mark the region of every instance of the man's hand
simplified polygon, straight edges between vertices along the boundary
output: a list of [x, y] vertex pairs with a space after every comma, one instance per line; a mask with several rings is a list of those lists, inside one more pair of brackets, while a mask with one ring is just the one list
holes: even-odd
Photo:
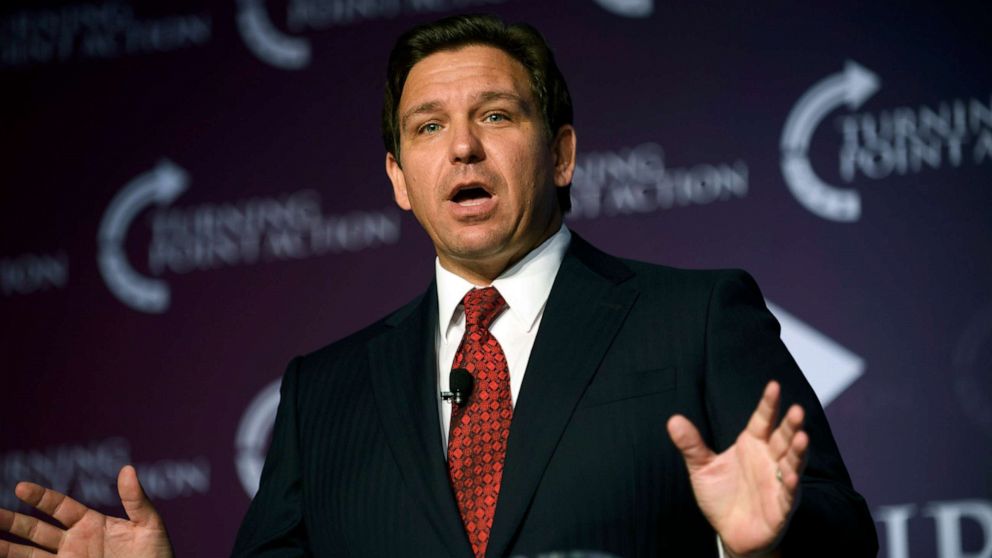
[[780, 396], [780, 385], [772, 380], [766, 387], [759, 403], [749, 422], [734, 444], [719, 456], [706, 446], [695, 426], [682, 415], [674, 415], [666, 424], [670, 436], [685, 458], [697, 504], [722, 540], [725, 549], [733, 556], [757, 556], [774, 555], [774, 549], [784, 531], [797, 500], [797, 491], [809, 441], [808, 435], [802, 429], [804, 414], [802, 407], [793, 404], [779, 426], [775, 427]]
[[122, 504], [130, 520], [106, 516], [60, 493], [32, 483], [22, 482], [17, 485], [15, 493], [18, 498], [57, 520], [64, 528], [21, 514], [0, 508], [0, 532], [7, 532], [34, 543], [38, 547], [0, 541], [0, 558], [37, 558], [59, 556], [78, 558], [173, 558], [173, 552], [163, 522], [141, 487], [134, 468], [129, 465], [121, 469], [118, 479], [118, 489]]

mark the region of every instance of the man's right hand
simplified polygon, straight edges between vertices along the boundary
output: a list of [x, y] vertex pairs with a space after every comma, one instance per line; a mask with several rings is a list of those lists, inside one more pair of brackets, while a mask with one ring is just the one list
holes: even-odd
[[57, 520], [65, 528], [19, 513], [0, 508], [0, 532], [8, 532], [38, 546], [17, 544], [0, 540], [0, 558], [38, 558], [58, 556], [69, 556], [76, 558], [173, 558], [173, 551], [161, 518], [142, 489], [134, 468], [129, 465], [122, 468], [118, 477], [118, 489], [121, 501], [129, 519], [110, 517], [93, 510], [65, 495], [32, 483], [23, 482], [16, 485], [15, 494], [19, 499]]

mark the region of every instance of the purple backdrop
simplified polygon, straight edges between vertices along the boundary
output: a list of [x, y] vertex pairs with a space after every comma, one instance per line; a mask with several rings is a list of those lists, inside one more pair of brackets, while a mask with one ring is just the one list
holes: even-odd
[[167, 521], [179, 555], [213, 557], [227, 554], [261, 465], [276, 400], [272, 388], [290, 357], [315, 349], [381, 317], [425, 288], [432, 272], [432, 248], [414, 220], [392, 204], [377, 127], [386, 55], [396, 35], [416, 22], [470, 9], [535, 23], [554, 47], [575, 99], [580, 152], [570, 227], [614, 254], [683, 267], [744, 267], [755, 275], [783, 325], [783, 336], [821, 396], [857, 488], [867, 497], [877, 521], [884, 556], [992, 557], [992, 218], [992, 47], [992, 9], [984, 4], [877, 6], [846, 0], [817, 7], [669, 4], [647, 0], [365, 0], [233, 0], [223, 3], [58, 2], [0, 11], [1, 134], [0, 171], [0, 507], [12, 507], [15, 481], [28, 479], [59, 487], [107, 512], [120, 513], [113, 482], [120, 464], [133, 461]]

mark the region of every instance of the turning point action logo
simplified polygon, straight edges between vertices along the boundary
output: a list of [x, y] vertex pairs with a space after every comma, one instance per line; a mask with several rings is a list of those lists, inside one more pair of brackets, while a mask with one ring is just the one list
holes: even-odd
[[[404, 15], [459, 10], [477, 9], [489, 4], [498, 4], [507, 0], [352, 0], [345, 2], [338, 0], [289, 0], [286, 4], [286, 26], [291, 34], [312, 30], [321, 30], [368, 21], [391, 19]], [[312, 58], [312, 48], [308, 39], [284, 32], [275, 25], [270, 17], [265, 0], [237, 0], [237, 27], [247, 47], [261, 60], [275, 67], [288, 70], [298, 70], [308, 66]]]
[[966, 163], [978, 165], [992, 161], [992, 97], [986, 102], [978, 98], [944, 100], [932, 105], [904, 106], [873, 112], [853, 113], [879, 90], [882, 83], [876, 74], [853, 61], [847, 61], [843, 71], [819, 81], [801, 97], [788, 116], [781, 137], [781, 169], [787, 185], [800, 204], [821, 218], [837, 222], [856, 222], [862, 214], [861, 198], [857, 190], [837, 187], [820, 178], [812, 167], [809, 156], [811, 139], [826, 116], [839, 107], [846, 106], [852, 113], [839, 116], [837, 126], [842, 135], [842, 143], [837, 155], [839, 179], [849, 183], [859, 177], [872, 180], [961, 166]]
[[237, 27], [248, 48], [262, 60], [276, 67], [291, 70], [304, 68], [309, 64], [311, 56], [310, 42], [303, 38], [291, 36], [283, 33], [273, 25], [268, 15], [265, 0], [238, 0]]
[[813, 170], [808, 157], [809, 145], [814, 132], [824, 117], [837, 107], [845, 104], [852, 110], [858, 109], [879, 87], [880, 83], [876, 75], [856, 63], [848, 61], [843, 72], [824, 79], [804, 94], [791, 111], [786, 122], [781, 141], [782, 158], [781, 165], [787, 184], [798, 201], [812, 212], [825, 219], [848, 222], [857, 220], [861, 213], [860, 197], [855, 191], [836, 188], [820, 180]]
[[[321, 30], [368, 21], [392, 19], [405, 15], [484, 9], [486, 5], [503, 3], [508, 0], [351, 0], [347, 2], [339, 0], [289, 0], [286, 4], [286, 32], [275, 25], [269, 13], [266, 0], [238, 0], [236, 17], [238, 30], [248, 49], [261, 60], [275, 67], [287, 70], [299, 70], [307, 67], [312, 59], [312, 48], [309, 39], [295, 34], [311, 30]], [[654, 0], [594, 0], [604, 9], [618, 16], [632, 18], [647, 18], [653, 13]]]
[[623, 17], [634, 18], [645, 18], [650, 16], [653, 12], [654, 4], [654, 0], [595, 0], [600, 6], [610, 12]]
[[235, 443], [235, 465], [239, 480], [249, 497], [253, 497], [257, 491], [279, 403], [281, 380], [275, 380], [260, 391], [249, 405], [242, 418], [237, 431]]
[[260, 196], [218, 203], [206, 203], [190, 207], [172, 207], [173, 202], [187, 189], [190, 179], [186, 171], [168, 160], [163, 160], [154, 168], [131, 180], [111, 201], [101, 221], [98, 236], [98, 261], [100, 271], [111, 293], [131, 308], [145, 313], [161, 313], [169, 309], [171, 288], [164, 280], [145, 276], [133, 267], [128, 258], [126, 244], [129, 228], [139, 214], [152, 206], [156, 206], [149, 219], [151, 239], [146, 252], [148, 273], [159, 276], [167, 272], [178, 274], [276, 261], [297, 260], [337, 253], [358, 251], [399, 241], [401, 220], [399, 210], [390, 207], [380, 211], [356, 210], [340, 215], [323, 214], [319, 193], [312, 190], [302, 190], [264, 197]]
[[150, 279], [139, 274], [131, 267], [124, 250], [124, 244], [131, 221], [149, 204], [164, 206], [171, 203], [187, 189], [188, 174], [170, 161], [164, 160], [153, 169], [136, 177], [113, 198], [101, 221], [98, 237], [99, 254], [98, 259], [100, 271], [112, 293], [123, 302], [134, 309], [149, 313], [160, 313], [166, 310], [169, 303], [170, 293], [168, 285], [162, 280]]

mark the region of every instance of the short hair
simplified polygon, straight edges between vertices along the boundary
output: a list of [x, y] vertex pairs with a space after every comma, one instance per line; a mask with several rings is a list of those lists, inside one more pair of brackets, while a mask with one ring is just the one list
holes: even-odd
[[[566, 82], [554, 59], [552, 51], [542, 36], [534, 27], [524, 23], [507, 24], [495, 15], [455, 15], [412, 28], [399, 37], [390, 54], [387, 69], [387, 77], [382, 114], [382, 135], [385, 147], [400, 162], [400, 129], [397, 112], [402, 91], [409, 73], [413, 66], [425, 58], [440, 51], [456, 50], [469, 45], [483, 45], [498, 48], [522, 64], [529, 75], [532, 92], [541, 110], [549, 142], [553, 140], [560, 127], [573, 123], [573, 106]], [[564, 214], [571, 208], [570, 187], [557, 189], [559, 205]]]

